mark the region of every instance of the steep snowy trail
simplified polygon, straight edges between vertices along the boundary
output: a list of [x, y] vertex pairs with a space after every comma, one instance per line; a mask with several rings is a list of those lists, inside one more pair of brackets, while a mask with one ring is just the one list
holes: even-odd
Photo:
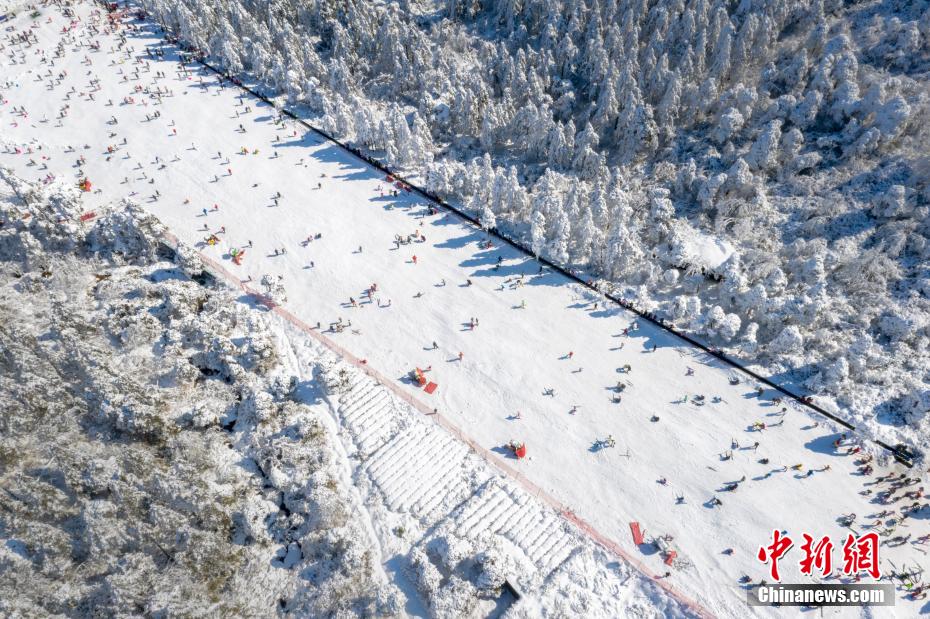
[[[293, 124], [275, 125], [276, 111], [231, 87], [219, 87], [215, 77], [194, 67], [190, 75], [179, 74], [174, 50], [164, 47], [168, 60], [137, 64], [148, 46], [158, 50], [162, 43], [148, 31], [130, 37], [131, 57], [116, 51], [117, 37], [100, 33], [101, 52], [77, 45], [84, 38], [79, 25], [51, 73], [69, 73], [57, 86], [36, 51], [7, 47], [0, 82], [12, 81], [0, 112], [5, 144], [34, 144], [34, 153], [3, 152], [0, 161], [30, 179], [52, 174], [78, 180], [77, 157], [85, 156], [84, 172], [100, 193], [87, 195], [87, 205], [108, 202], [131, 193], [182, 238], [256, 283], [266, 273], [283, 276], [290, 311], [308, 323], [327, 327], [339, 318], [352, 323], [344, 332], [326, 334], [382, 373], [401, 381], [414, 366], [433, 368], [427, 375], [440, 387], [430, 396], [405, 383], [404, 388], [443, 413], [479, 444], [507, 456], [504, 446], [510, 438], [527, 442], [530, 457], [514, 464], [529, 478], [634, 555], [642, 553], [630, 541], [628, 522], [638, 519], [649, 537], [670, 533], [680, 556], [693, 566], [672, 570], [671, 584], [722, 616], [743, 616], [746, 611], [740, 577], [767, 578], [768, 568], [755, 559], [756, 548], [770, 542], [772, 529], [831, 536], [838, 547], [848, 532], [835, 521], [841, 513], [857, 513], [860, 519], [886, 508], [859, 494], [868, 480], [831, 444], [839, 435], [821, 421], [790, 407], [782, 426], [752, 432], [753, 422], [781, 422], [770, 392], [759, 398], [750, 384], [729, 385], [730, 370], [647, 324], [623, 336], [635, 318], [621, 309], [607, 307], [557, 274], [538, 274], [538, 264], [508, 247], [483, 248], [484, 234], [447, 213], [427, 217], [425, 204], [408, 196], [382, 196], [378, 188], [388, 189], [381, 175], [331, 144], [322, 144]], [[50, 57], [66, 20], [49, 10], [53, 23], [38, 22], [37, 34]], [[925, 564], [925, 555], [908, 545], [882, 550], [897, 566]], [[798, 548], [781, 568], [787, 582], [806, 582], [798, 573]], [[427, 241], [394, 248], [394, 237], [419, 230]], [[642, 560], [656, 572], [666, 571], [658, 554], [644, 546]], [[229, 262], [228, 250], [252, 243], [240, 268]], [[157, 86], [174, 92], [160, 101], [136, 90]], [[912, 519], [906, 532], [918, 537], [927, 532], [926, 519]], [[374, 282], [383, 307], [362, 300], [362, 292]], [[612, 434], [618, 444], [614, 449], [595, 449], [595, 442]], [[629, 382], [620, 405], [612, 402], [618, 380]], [[723, 485], [747, 477], [736, 493], [722, 491]], [[898, 605], [906, 615], [920, 607], [901, 598]], [[92, 101], [87, 94], [92, 77], [101, 81]], [[800, 463], [805, 470], [773, 473], [769, 471]], [[208, 247], [202, 240], [215, 232], [221, 244]], [[733, 439], [742, 445], [723, 461]], [[715, 494], [724, 502], [719, 508], [706, 503]], [[58, 127], [58, 115], [63, 104], [71, 106]], [[323, 236], [303, 247], [300, 242], [319, 232]], [[706, 396], [705, 406], [693, 404], [698, 394]], [[807, 470], [832, 467], [807, 478]], [[108, 162], [107, 146], [117, 148]], [[513, 286], [521, 274], [526, 285]], [[27, 118], [15, 112], [25, 105]]]

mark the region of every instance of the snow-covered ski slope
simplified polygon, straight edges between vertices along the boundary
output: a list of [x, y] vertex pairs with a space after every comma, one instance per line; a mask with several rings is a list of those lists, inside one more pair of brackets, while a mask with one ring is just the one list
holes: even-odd
[[[0, 161], [31, 180], [51, 174], [74, 180], [86, 173], [95, 191], [86, 195], [87, 210], [131, 193], [182, 238], [258, 287], [263, 274], [282, 275], [288, 310], [348, 350], [454, 424], [474, 442], [508, 460], [508, 440], [526, 441], [529, 457], [510, 463], [531, 481], [658, 574], [670, 569], [668, 584], [719, 616], [778, 615], [778, 610], [747, 609], [741, 576], [768, 580], [768, 568], [754, 557], [759, 546], [770, 543], [773, 528], [792, 534], [830, 535], [838, 548], [848, 531], [836, 521], [841, 514], [857, 513], [854, 529], [861, 534], [880, 512], [914, 502], [878, 503], [874, 476], [858, 474], [854, 456], [832, 446], [839, 435], [829, 424], [789, 405], [783, 418], [770, 390], [759, 397], [751, 383], [730, 384], [731, 371], [648, 324], [633, 329], [633, 317], [554, 274], [539, 272], [538, 263], [508, 247], [485, 248], [486, 235], [445, 212], [430, 216], [423, 201], [404, 194], [393, 198], [383, 176], [347, 153], [289, 124], [276, 124], [277, 112], [196, 67], [180, 73], [174, 48], [164, 46], [150, 28], [129, 35], [127, 55], [112, 32], [87, 33], [93, 6], [81, 3], [76, 9], [81, 21], [62, 34], [69, 22], [50, 6], [33, 23], [40, 45], [5, 45], [0, 78], [5, 100], [0, 110], [4, 147]], [[394, 447], [404, 467], [388, 467], [392, 452], [379, 453], [378, 424], [359, 449], [372, 451], [371, 479], [396, 507], [449, 504], [427, 491], [443, 482], [438, 468], [461, 456], [462, 446], [431, 435], [406, 437]], [[887, 535], [911, 534], [908, 544], [882, 547], [883, 569], [924, 566], [925, 553], [915, 540], [928, 532], [926, 507]], [[640, 521], [648, 538], [669, 534], [681, 560], [669, 569], [649, 544], [637, 549], [630, 538], [629, 522]], [[345, 425], [379, 418], [376, 402], [355, 411], [349, 399], [366, 397], [351, 391], [341, 405]], [[809, 582], [798, 573], [799, 543], [780, 567], [785, 582]], [[560, 560], [558, 539], [525, 551], [552, 566]], [[440, 387], [429, 396], [405, 378], [418, 365]], [[893, 613], [908, 616], [924, 609], [925, 602], [907, 600], [902, 590]], [[426, 240], [396, 247], [394, 238], [419, 232]], [[231, 263], [229, 249], [246, 247], [241, 267]], [[165, 60], [147, 59], [145, 48], [166, 50]], [[340, 318], [347, 327], [340, 333], [326, 331]], [[617, 441], [614, 448], [597, 447], [610, 434]], [[754, 432], [754, 422], [784, 424]], [[626, 385], [620, 404], [614, 402], [620, 380]], [[746, 476], [734, 493], [722, 487]], [[61, 43], [63, 56], [50, 66], [55, 49]], [[160, 100], [152, 94], [155, 87], [171, 92]], [[203, 241], [213, 233], [221, 240], [213, 247]], [[823, 612], [854, 616], [855, 608]], [[20, 28], [31, 19], [20, 15], [12, 24]], [[362, 295], [374, 283], [374, 302]], [[99, 52], [84, 45], [97, 40]]]

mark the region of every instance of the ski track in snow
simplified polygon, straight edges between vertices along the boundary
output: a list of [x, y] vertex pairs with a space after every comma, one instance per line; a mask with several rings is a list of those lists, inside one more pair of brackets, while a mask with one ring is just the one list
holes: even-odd
[[[218, 88], [216, 78], [201, 69], [179, 78], [176, 61], [155, 61], [135, 79], [121, 80], [140, 66], [120, 53], [109, 53], [117, 38], [100, 33], [101, 52], [69, 43], [54, 72], [66, 67], [69, 75], [57, 86], [33, 72], [42, 65], [31, 47], [17, 64], [10, 64], [11, 45], [3, 52], [2, 162], [31, 180], [53, 173], [70, 181], [82, 172], [74, 159], [86, 156], [85, 172], [101, 193], [85, 194], [89, 211], [131, 192], [182, 239], [201, 248], [206, 257], [257, 281], [266, 273], [284, 275], [288, 310], [310, 324], [350, 317], [354, 325], [343, 333], [324, 334], [381, 372], [399, 379], [415, 366], [435, 366], [428, 376], [441, 385], [432, 397], [399, 380], [391, 386], [432, 405], [482, 448], [498, 452], [511, 437], [528, 442], [529, 458], [507, 462], [656, 573], [666, 570], [658, 554], [639, 550], [630, 542], [628, 522], [637, 519], [650, 536], [671, 533], [680, 556], [693, 566], [675, 570], [668, 584], [720, 616], [744, 616], [747, 611], [738, 577], [767, 578], [768, 567], [755, 560], [755, 549], [770, 542], [772, 528], [787, 529], [800, 546], [801, 532], [830, 536], [839, 547], [847, 531], [835, 521], [840, 513], [858, 513], [857, 531], [868, 515], [886, 508], [859, 493], [870, 479], [856, 475], [852, 461], [831, 448], [837, 430], [791, 406], [783, 427], [750, 433], [754, 420], [776, 421], [770, 397], [756, 398], [750, 384], [728, 385], [729, 370], [715, 360], [683, 348], [675, 338], [649, 325], [618, 338], [634, 317], [618, 308], [592, 310], [586, 293], [552, 273], [536, 276], [536, 264], [508, 247], [478, 248], [485, 235], [445, 213], [429, 218], [418, 200], [378, 195], [379, 174], [332, 145], [273, 124], [274, 110], [232, 88]], [[409, 513], [428, 528], [450, 522], [459, 536], [474, 539], [490, 533], [507, 539], [536, 569], [535, 584], [558, 578], [579, 543], [571, 526], [516, 485], [477, 463], [468, 446], [422, 417], [364, 373], [353, 369], [351, 388], [331, 401], [359, 461], [359, 469], [392, 513]], [[922, 549], [883, 546], [884, 568], [925, 565]], [[53, 23], [36, 22], [42, 50], [54, 51], [67, 20], [48, 8]], [[176, 91], [159, 103], [133, 87], [152, 85], [155, 70], [167, 75], [156, 84]], [[830, 465], [833, 470], [806, 478], [789, 471], [761, 479], [769, 470], [796, 462], [808, 470]], [[798, 547], [780, 565], [786, 582], [808, 582], [797, 571]], [[373, 281], [388, 309], [364, 300], [357, 309], [348, 305]], [[129, 36], [137, 56], [159, 41], [149, 32]], [[429, 241], [393, 248], [394, 234], [411, 234], [416, 227]], [[232, 266], [227, 251], [254, 239], [241, 267]], [[927, 533], [926, 509], [904, 529], [915, 538]], [[906, 615], [928, 610], [924, 603], [907, 601], [901, 593], [896, 612]], [[621, 405], [610, 402], [617, 380], [629, 381]], [[733, 437], [743, 445], [728, 462], [720, 459]], [[612, 433], [618, 447], [598, 450], [594, 443]], [[721, 492], [721, 486], [747, 475], [737, 493]], [[93, 102], [86, 94], [91, 75], [101, 80]], [[65, 102], [72, 107], [58, 129], [56, 116]], [[852, 617], [857, 609], [830, 609], [827, 614]], [[202, 242], [211, 231], [222, 239], [214, 248]], [[34, 152], [17, 155], [10, 146], [30, 144]], [[714, 494], [723, 499], [720, 509], [703, 504]], [[693, 405], [694, 394], [708, 394], [706, 406]], [[303, 247], [300, 242], [313, 232], [324, 235]], [[481, 325], [469, 330], [468, 320], [477, 314]], [[754, 609], [754, 614], [778, 616], [772, 609]], [[686, 505], [674, 505], [677, 492], [686, 496]], [[12, 111], [25, 104], [28, 119]], [[118, 147], [107, 162], [107, 145]], [[201, 214], [215, 202], [220, 211]], [[525, 287], [513, 282], [525, 272]], [[759, 452], [745, 447], [759, 440]], [[271, 198], [281, 189], [280, 206]], [[86, 40], [79, 23], [77, 41]], [[434, 339], [441, 350], [427, 350]], [[627, 362], [631, 373], [617, 372]]]

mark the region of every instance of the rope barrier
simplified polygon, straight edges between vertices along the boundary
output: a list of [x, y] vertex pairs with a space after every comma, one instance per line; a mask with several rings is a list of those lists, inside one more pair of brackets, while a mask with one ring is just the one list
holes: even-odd
[[[814, 411], [853, 432], [860, 431], [851, 423], [816, 404], [808, 397], [802, 396], [747, 367], [735, 359], [666, 324], [664, 320], [637, 308], [630, 303], [598, 288], [596, 284], [585, 280], [577, 274], [540, 256], [536, 256], [518, 240], [510, 238], [497, 229], [485, 230], [488, 234], [577, 284], [607, 299], [662, 330], [707, 353], [734, 369], [790, 398], [800, 405]], [[363, 162], [392, 177], [404, 184], [417, 194], [438, 206], [455, 214], [474, 226], [481, 228], [480, 222], [472, 216], [390, 169], [383, 163], [342, 142], [323, 130], [311, 124], [285, 108], [277, 106], [268, 98], [202, 59], [194, 58], [197, 63], [258, 99], [270, 105], [281, 114], [286, 116], [307, 129], [344, 150]], [[879, 439], [869, 438], [877, 445], [891, 454], [895, 459], [908, 467], [913, 467], [913, 456], [903, 449], [891, 446]]]

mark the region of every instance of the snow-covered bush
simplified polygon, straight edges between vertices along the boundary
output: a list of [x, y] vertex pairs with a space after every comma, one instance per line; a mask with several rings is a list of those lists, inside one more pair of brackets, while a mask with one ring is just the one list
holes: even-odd
[[769, 351], [778, 354], [795, 354], [801, 351], [804, 343], [804, 339], [798, 327], [792, 325], [784, 328], [768, 345]]
[[[13, 409], [0, 441], [5, 489], [18, 498], [5, 506], [0, 547], [0, 605], [9, 616], [116, 614], [270, 616], [286, 609], [301, 616], [360, 615], [397, 612], [405, 599], [396, 587], [379, 585], [367, 531], [349, 516], [355, 512], [326, 430], [306, 406], [290, 401], [294, 380], [269, 376], [277, 362], [264, 315], [237, 304], [228, 292], [186, 279], [190, 252], [182, 246], [173, 254], [159, 250], [161, 225], [127, 204], [100, 207], [95, 223], [79, 227], [55, 214], [72, 211], [65, 192], [35, 188], [5, 176], [30, 202], [20, 202], [0, 189], [0, 281], [10, 297], [0, 307], [0, 349], [4, 350], [0, 387]], [[279, 548], [291, 571], [274, 556]]]

